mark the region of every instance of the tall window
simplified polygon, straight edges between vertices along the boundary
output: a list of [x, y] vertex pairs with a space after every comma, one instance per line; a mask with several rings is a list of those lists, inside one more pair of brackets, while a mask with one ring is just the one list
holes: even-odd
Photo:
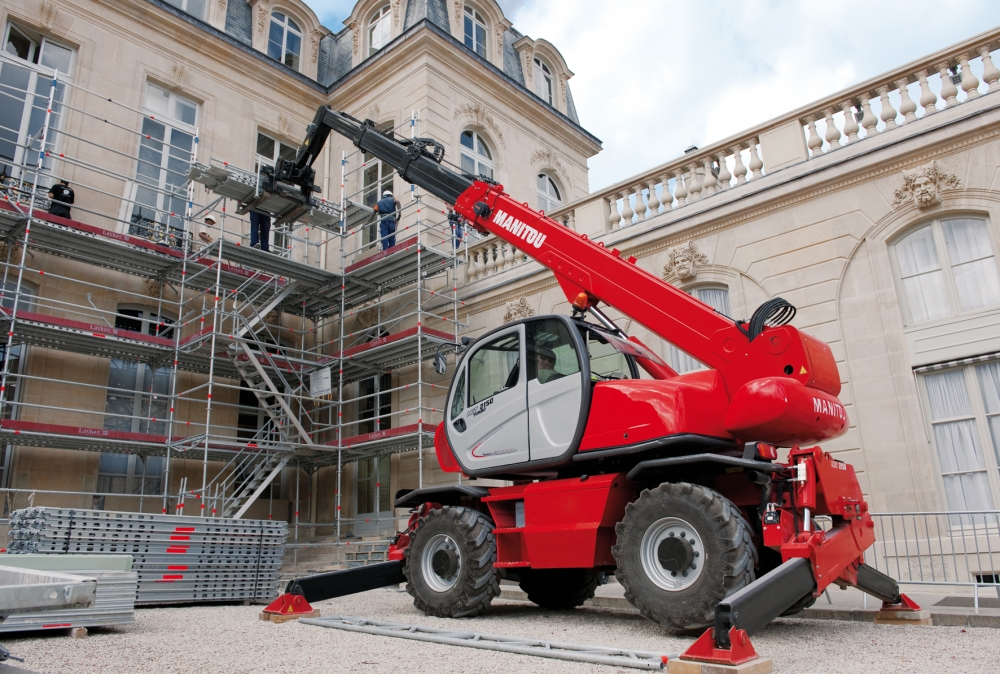
[[190, 165], [196, 131], [198, 104], [160, 87], [147, 82], [143, 108], [151, 115], [143, 118], [130, 220], [129, 233], [170, 245], [179, 245], [183, 236], [188, 182], [187, 175]]
[[[36, 166], [38, 158], [38, 145], [37, 140], [28, 148], [29, 140], [36, 138], [44, 123], [53, 71], [58, 69], [60, 80], [68, 79], [71, 75], [74, 53], [71, 49], [50, 40], [46, 37], [9, 22], [4, 29], [3, 48], [9, 58], [0, 58], [0, 173], [19, 178], [27, 166], [29, 171]], [[66, 85], [61, 83], [56, 88], [51, 125], [58, 130], [62, 104], [66, 95]], [[48, 150], [59, 143], [59, 134], [49, 133]], [[53, 160], [49, 158], [44, 161], [44, 168], [51, 170]]]
[[297, 152], [297, 148], [279, 141], [261, 132], [258, 132], [256, 146], [256, 161], [258, 166], [263, 165], [275, 166], [274, 165], [278, 157], [288, 160], [294, 160]]
[[386, 430], [392, 428], [391, 409], [391, 374], [386, 374], [359, 381], [359, 399], [358, 406], [359, 434], [370, 433], [379, 430]]
[[390, 5], [386, 4], [374, 14], [369, 25], [368, 36], [369, 34], [369, 55], [374, 54], [386, 45], [391, 40], [391, 9]]
[[269, 56], [283, 63], [294, 70], [299, 70], [302, 39], [302, 32], [298, 25], [289, 17], [279, 12], [272, 12], [269, 35], [267, 52]]
[[[20, 387], [20, 377], [25, 370], [24, 345], [16, 344], [11, 347], [6, 390], [3, 394], [5, 402], [2, 415], [2, 419], [15, 419], [19, 417], [18, 406]], [[9, 487], [9, 471], [14, 445], [0, 445], [0, 487]], [[37, 287], [22, 281], [21, 292], [17, 304], [18, 311], [32, 311], [34, 307], [34, 300], [37, 295]], [[9, 310], [14, 306], [17, 285], [15, 281], [7, 281], [3, 286], [3, 291], [0, 306]], [[0, 345], [0, 368], [6, 357], [6, 343]]]
[[539, 209], [549, 213], [557, 209], [561, 204], [561, 196], [558, 188], [552, 178], [543, 173], [539, 173], [536, 180], [538, 196]]
[[553, 80], [551, 72], [549, 68], [544, 62], [537, 58], [534, 58], [534, 79], [535, 93], [544, 101], [550, 105], [553, 105]]
[[373, 457], [359, 460], [357, 464], [357, 514], [362, 515], [389, 512], [392, 508], [392, 500], [390, 488], [391, 458], [386, 457]]
[[[164, 457], [131, 455], [105, 452], [100, 455], [97, 488], [98, 493], [125, 494], [144, 494], [151, 495], [162, 494], [165, 462]], [[97, 497], [94, 502], [98, 509], [103, 509], [103, 499]]]
[[475, 52], [483, 58], [487, 58], [486, 37], [487, 33], [485, 21], [478, 11], [476, 11], [469, 6], [465, 6], [464, 11], [464, 42], [467, 47]]
[[479, 134], [470, 130], [462, 132], [460, 140], [461, 146], [461, 167], [463, 171], [473, 176], [482, 175], [492, 180], [495, 166], [489, 146]]
[[[392, 191], [395, 172], [390, 165], [377, 159], [372, 155], [364, 152], [363, 157], [364, 167], [362, 177], [363, 182], [362, 199], [363, 204], [369, 209], [373, 209], [385, 190]], [[378, 219], [371, 219], [364, 227], [362, 234], [362, 244], [367, 245], [378, 241]], [[390, 120], [376, 125], [377, 130], [387, 134], [392, 135], [394, 127], [394, 122]], [[400, 195], [394, 195], [398, 199]]]
[[[723, 315], [729, 316], [731, 311], [730, 307], [728, 286], [707, 286], [689, 290], [690, 294], [711, 307]], [[671, 366], [679, 373], [684, 373], [706, 368], [700, 362], [685, 352], [671, 345], [670, 349], [671, 355]]]
[[926, 400], [932, 442], [937, 455], [947, 505], [950, 510], [992, 510], [1000, 500], [1000, 398], [1000, 362], [994, 361], [921, 376]]
[[165, 0], [167, 3], [176, 7], [199, 19], [204, 20], [206, 13], [207, 0]]
[[[115, 358], [111, 360], [106, 401], [104, 428], [110, 430], [166, 435], [169, 404], [169, 384], [170, 368], [164, 367], [153, 369], [147, 364]], [[173, 338], [173, 319], [158, 316], [154, 310], [143, 308], [119, 308], [115, 323], [116, 328], [167, 338]]]
[[893, 245], [906, 322], [911, 325], [1000, 305], [1000, 275], [986, 221], [978, 218], [957, 218], [932, 222], [911, 232]]

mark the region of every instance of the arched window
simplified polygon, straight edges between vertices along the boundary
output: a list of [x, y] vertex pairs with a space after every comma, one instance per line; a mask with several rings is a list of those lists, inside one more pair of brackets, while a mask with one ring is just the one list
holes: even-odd
[[391, 8], [389, 4], [386, 4], [374, 14], [370, 22], [368, 31], [369, 39], [369, 55], [374, 54], [386, 45], [391, 40]]
[[1000, 305], [1000, 280], [993, 247], [985, 220], [974, 218], [956, 218], [940, 221], [936, 220], [912, 231], [893, 245], [897, 276], [901, 292], [906, 323], [911, 325]]
[[[714, 309], [725, 316], [729, 316], [731, 311], [730, 307], [728, 286], [714, 286], [704, 286], [688, 290], [691, 295]], [[691, 356], [676, 347], [670, 346], [672, 366], [678, 373], [684, 373], [704, 369], [704, 365]]]
[[487, 143], [478, 133], [466, 129], [461, 136], [461, 167], [463, 171], [473, 176], [482, 175], [492, 179], [495, 167], [492, 154]]
[[464, 42], [467, 47], [475, 52], [483, 58], [487, 58], [486, 39], [487, 32], [486, 27], [486, 23], [481, 14], [470, 7], [466, 6], [464, 9]]
[[302, 32], [298, 25], [289, 17], [279, 12], [272, 12], [267, 53], [271, 57], [296, 70], [299, 69], [302, 39]]
[[539, 209], [548, 213], [554, 211], [560, 206], [562, 201], [560, 192], [556, 184], [553, 179], [544, 173], [539, 173], [536, 180], [537, 186]]
[[543, 100], [551, 106], [553, 103], [553, 81], [551, 72], [547, 65], [539, 59], [535, 57], [534, 62], [534, 75], [535, 93]]

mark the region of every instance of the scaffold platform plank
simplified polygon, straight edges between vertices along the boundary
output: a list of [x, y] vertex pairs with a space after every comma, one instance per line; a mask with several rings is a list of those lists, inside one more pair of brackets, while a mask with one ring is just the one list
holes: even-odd
[[[417, 450], [421, 447], [426, 448], [433, 447], [433, 437], [436, 425], [424, 423], [407, 425], [391, 429], [382, 430], [350, 437], [343, 439], [339, 447], [343, 452], [345, 461], [376, 455], [383, 455]], [[335, 448], [337, 443], [334, 441], [326, 444]]]
[[[414, 327], [370, 341], [343, 350], [343, 376], [346, 383], [377, 372], [388, 372], [432, 357], [439, 348], [444, 355], [457, 349], [454, 335], [420, 326]], [[338, 360], [341, 356], [341, 352], [336, 352], [330, 357]]]
[[418, 236], [413, 236], [385, 250], [359, 260], [346, 267], [344, 280], [346, 304], [353, 306], [377, 296], [380, 288], [383, 293], [401, 288], [421, 278], [439, 273], [455, 264], [454, 256], [420, 243]]

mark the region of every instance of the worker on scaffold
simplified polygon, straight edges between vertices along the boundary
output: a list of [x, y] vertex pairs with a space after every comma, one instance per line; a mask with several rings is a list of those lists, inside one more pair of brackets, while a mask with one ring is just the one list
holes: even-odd
[[400, 218], [400, 206], [399, 201], [394, 198], [391, 190], [385, 190], [382, 194], [382, 198], [377, 202], [374, 209], [376, 213], [381, 215], [379, 227], [379, 234], [383, 251], [387, 250], [395, 245], [395, 234], [398, 222]]

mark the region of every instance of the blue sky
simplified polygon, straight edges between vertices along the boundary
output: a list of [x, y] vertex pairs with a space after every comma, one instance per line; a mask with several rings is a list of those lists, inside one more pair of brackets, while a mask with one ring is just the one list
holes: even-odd
[[[1000, 25], [1000, 3], [996, 0], [873, 0], [700, 0], [696, 3], [671, 0], [507, 0], [499, 3], [520, 32], [551, 41], [561, 51], [574, 75], [570, 82], [582, 125], [604, 142], [604, 150], [590, 161], [590, 186], [594, 190], [680, 156], [686, 146], [709, 144], [873, 76]], [[355, 2], [344, 0], [306, 0], [330, 29], [339, 30]]]

